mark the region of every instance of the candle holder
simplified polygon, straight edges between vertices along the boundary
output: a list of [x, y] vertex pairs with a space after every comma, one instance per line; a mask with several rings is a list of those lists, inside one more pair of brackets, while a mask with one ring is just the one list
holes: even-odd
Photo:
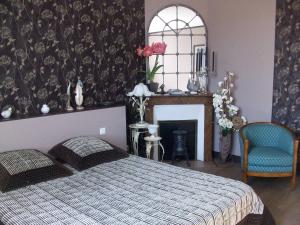
[[207, 94], [208, 92], [208, 68], [206, 67], [202, 67], [198, 73], [197, 72], [197, 76], [199, 83], [199, 87], [198, 92], [202, 93], [203, 94]]

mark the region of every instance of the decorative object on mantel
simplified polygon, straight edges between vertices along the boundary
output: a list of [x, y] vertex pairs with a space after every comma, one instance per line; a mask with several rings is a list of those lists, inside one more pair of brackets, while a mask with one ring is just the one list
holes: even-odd
[[69, 79], [68, 83], [67, 92], [67, 97], [66, 110], [69, 111], [69, 112], [74, 110], [74, 109], [71, 105], [71, 82]]
[[206, 67], [202, 67], [197, 75], [198, 76], [199, 84], [199, 92], [204, 94], [208, 93], [208, 68]]
[[[140, 83], [136, 85], [133, 91], [128, 93], [127, 96], [131, 97], [131, 99], [133, 102], [133, 108], [136, 104], [137, 107], [138, 105], [137, 110], [139, 114], [140, 120], [138, 123], [139, 124], [143, 127], [146, 123], [144, 120], [145, 109], [146, 103], [151, 95], [155, 94], [154, 93], [149, 91], [147, 86], [142, 83]], [[136, 98], [137, 96], [138, 100]]]
[[47, 104], [43, 104], [41, 110], [42, 113], [44, 114], [48, 114], [50, 111], [50, 109], [48, 105]]
[[13, 110], [11, 106], [9, 106], [5, 108], [4, 109], [1, 113], [1, 116], [5, 119], [9, 119], [11, 117]]
[[185, 92], [181, 90], [177, 89], [170, 89], [170, 91], [169, 89], [167, 93], [170, 95], [185, 95]]
[[231, 154], [233, 138], [233, 131], [238, 131], [241, 127], [247, 123], [246, 118], [238, 115], [240, 109], [235, 105], [233, 104], [234, 100], [232, 96], [232, 89], [234, 86], [233, 82], [235, 74], [231, 72], [227, 72], [224, 78], [224, 81], [218, 82], [218, 88], [216, 92], [213, 96], [213, 105], [215, 109], [215, 113], [216, 117], [220, 130], [220, 144], [219, 142], [220, 150], [220, 158], [222, 163], [225, 163], [227, 161]]
[[75, 101], [77, 106], [76, 109], [78, 110], [82, 110], [85, 108], [82, 106], [83, 100], [83, 84], [79, 77], [78, 76], [78, 80], [75, 90]]
[[149, 90], [155, 93], [157, 92], [159, 84], [156, 82], [154, 82], [155, 75], [158, 71], [159, 69], [163, 67], [163, 65], [159, 65], [158, 59], [159, 61], [159, 55], [161, 55], [165, 54], [166, 49], [167, 45], [163, 42], [154, 42], [156, 43], [152, 43], [152, 45], [147, 45], [143, 48], [139, 47], [136, 51], [137, 51], [137, 55], [141, 57], [145, 57], [148, 61], [148, 65], [149, 63], [149, 57], [153, 56], [154, 55], [156, 56], [155, 61], [153, 68], [146, 71], [146, 75], [148, 82]]
[[206, 67], [206, 61], [204, 55], [205, 57], [206, 53], [205, 49], [200, 48], [202, 49], [197, 49], [197, 52], [195, 52], [195, 66], [193, 70], [194, 70], [192, 77], [188, 80], [187, 87], [187, 88], [191, 94], [192, 93], [198, 92], [202, 94], [207, 94], [208, 92], [208, 79], [209, 69], [210, 68]]

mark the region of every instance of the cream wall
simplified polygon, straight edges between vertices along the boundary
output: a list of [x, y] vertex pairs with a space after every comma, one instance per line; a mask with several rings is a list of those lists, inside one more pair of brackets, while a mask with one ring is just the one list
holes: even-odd
[[[10, 150], [31, 148], [38, 149], [44, 152], [46, 152], [52, 147], [68, 138], [83, 135], [98, 136], [124, 149], [127, 149], [126, 140], [126, 124], [125, 107], [116, 107], [104, 109], [94, 110], [57, 115], [12, 121], [0, 122], [0, 152]], [[99, 128], [106, 127], [107, 134], [103, 136], [99, 136]]]
[[[181, 4], [189, 6], [195, 9], [201, 14], [207, 25], [208, 29], [208, 41], [209, 49], [216, 51], [217, 55], [217, 75], [211, 78], [210, 91], [216, 90], [217, 82], [222, 79], [226, 71], [230, 70], [237, 74], [235, 95], [237, 100], [237, 103], [242, 109], [243, 114], [247, 117], [250, 122], [255, 121], [271, 121], [272, 103], [273, 75], [274, 61], [275, 27], [276, 0], [183, 0], [179, 1], [173, 0], [145, 0], [145, 6], [146, 26], [148, 25], [154, 13], [164, 7], [173, 4]], [[233, 154], [239, 155], [238, 139], [235, 137]], [[215, 129], [215, 145], [214, 149], [218, 151], [218, 129]]]

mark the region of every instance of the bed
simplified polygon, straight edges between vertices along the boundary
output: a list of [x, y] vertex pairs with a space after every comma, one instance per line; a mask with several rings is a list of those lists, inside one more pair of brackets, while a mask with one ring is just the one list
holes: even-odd
[[2, 224], [9, 225], [40, 225], [45, 224], [50, 225], [71, 224], [78, 225], [85, 224], [92, 225], [96, 224], [113, 225], [120, 225], [124, 224], [133, 225], [205, 225], [262, 224], [262, 216], [265, 208], [261, 200], [249, 186], [241, 182], [208, 174], [181, 168], [135, 156], [131, 156], [115, 161], [101, 164], [80, 172], [74, 170], [74, 175], [20, 188], [6, 193], [0, 193], [0, 219]]

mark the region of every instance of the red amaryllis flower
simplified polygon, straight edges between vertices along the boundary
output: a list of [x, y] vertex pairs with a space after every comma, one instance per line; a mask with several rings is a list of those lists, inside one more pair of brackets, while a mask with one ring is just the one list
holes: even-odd
[[153, 52], [152, 47], [147, 45], [147, 46], [144, 47], [143, 54], [144, 57], [149, 57], [153, 55]]
[[139, 47], [136, 51], [137, 55], [141, 57], [143, 56], [143, 50], [139, 45]]
[[166, 46], [165, 42], [155, 42], [157, 43], [152, 43], [152, 47], [151, 45], [153, 53], [153, 54], [157, 55], [161, 55], [165, 53], [167, 45]]

